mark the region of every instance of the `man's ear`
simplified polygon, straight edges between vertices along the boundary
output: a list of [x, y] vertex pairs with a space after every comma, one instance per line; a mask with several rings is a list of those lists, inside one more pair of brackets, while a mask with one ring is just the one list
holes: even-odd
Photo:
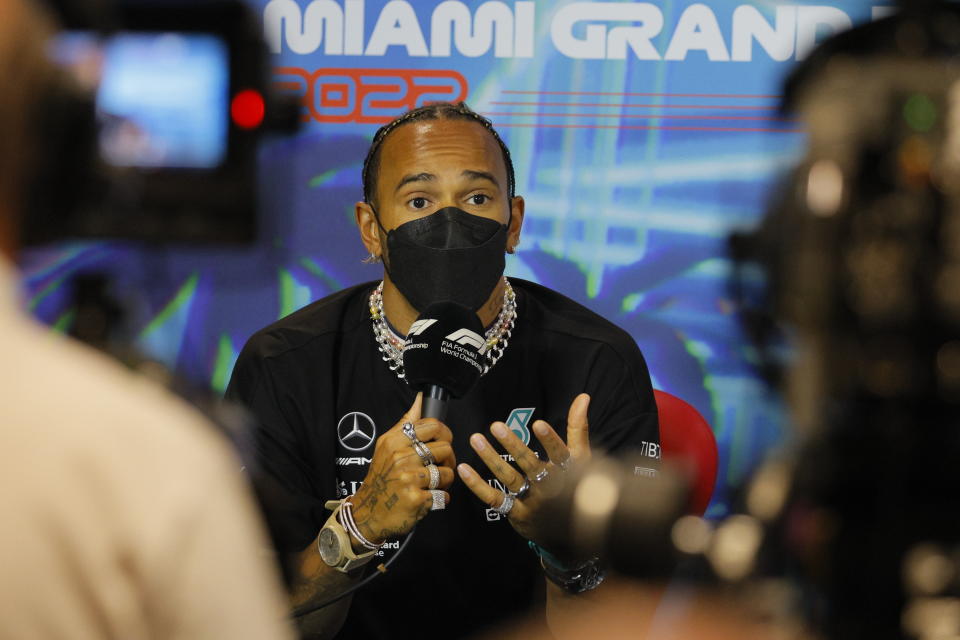
[[376, 217], [370, 204], [361, 201], [355, 204], [355, 216], [362, 242], [369, 253], [373, 256], [382, 257], [383, 253], [378, 223]]
[[519, 196], [514, 196], [511, 201], [511, 216], [507, 239], [507, 252], [513, 254], [520, 241], [520, 236], [524, 218], [525, 204], [523, 197]]

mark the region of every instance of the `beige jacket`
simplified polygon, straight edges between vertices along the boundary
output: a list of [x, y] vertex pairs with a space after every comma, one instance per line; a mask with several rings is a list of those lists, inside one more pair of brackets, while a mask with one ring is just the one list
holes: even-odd
[[215, 432], [186, 406], [98, 354], [38, 326], [19, 309], [15, 274], [5, 262], [0, 261], [0, 639], [219, 639], [268, 639], [293, 637], [283, 619], [284, 599], [271, 563], [263, 556], [264, 534], [239, 473], [239, 464]]

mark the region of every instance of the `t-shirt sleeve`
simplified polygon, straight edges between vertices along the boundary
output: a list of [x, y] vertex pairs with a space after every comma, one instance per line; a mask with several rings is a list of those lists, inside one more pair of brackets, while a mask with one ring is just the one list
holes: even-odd
[[328, 464], [319, 468], [307, 458], [312, 448], [304, 445], [310, 439], [305, 436], [304, 407], [298, 405], [294, 395], [284, 383], [271, 357], [264, 355], [262, 341], [255, 337], [249, 342], [239, 357], [226, 393], [226, 399], [240, 404], [252, 414], [252, 433], [248, 443], [250, 450], [245, 457], [248, 472], [264, 511], [270, 533], [277, 551], [298, 553], [315, 539], [326, 516], [324, 506], [325, 499], [336, 483]]
[[620, 345], [616, 348], [606, 345], [600, 350], [592, 365], [588, 380], [587, 392], [592, 396], [588, 416], [590, 423], [591, 443], [594, 448], [615, 455], [638, 455], [650, 461], [650, 470], [659, 468], [660, 444], [658, 415], [648, 370], [640, 350], [632, 340], [626, 345]]

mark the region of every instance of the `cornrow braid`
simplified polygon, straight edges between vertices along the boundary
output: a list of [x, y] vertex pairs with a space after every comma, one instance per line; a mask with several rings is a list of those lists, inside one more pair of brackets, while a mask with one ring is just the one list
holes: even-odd
[[472, 110], [464, 101], [456, 103], [444, 102], [432, 103], [410, 110], [378, 129], [373, 138], [362, 168], [362, 181], [364, 201], [370, 203], [375, 192], [375, 185], [378, 177], [380, 160], [380, 152], [383, 142], [392, 131], [406, 124], [418, 121], [450, 118], [455, 119], [471, 120], [480, 124], [490, 132], [500, 147], [507, 173], [509, 197], [515, 197], [515, 173], [509, 150], [493, 126], [490, 120]]

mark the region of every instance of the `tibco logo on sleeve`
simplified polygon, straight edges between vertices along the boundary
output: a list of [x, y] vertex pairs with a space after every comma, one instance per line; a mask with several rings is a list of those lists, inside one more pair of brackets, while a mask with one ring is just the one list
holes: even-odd
[[659, 460], [661, 457], [661, 448], [660, 444], [653, 442], [641, 441], [640, 454], [646, 457]]

